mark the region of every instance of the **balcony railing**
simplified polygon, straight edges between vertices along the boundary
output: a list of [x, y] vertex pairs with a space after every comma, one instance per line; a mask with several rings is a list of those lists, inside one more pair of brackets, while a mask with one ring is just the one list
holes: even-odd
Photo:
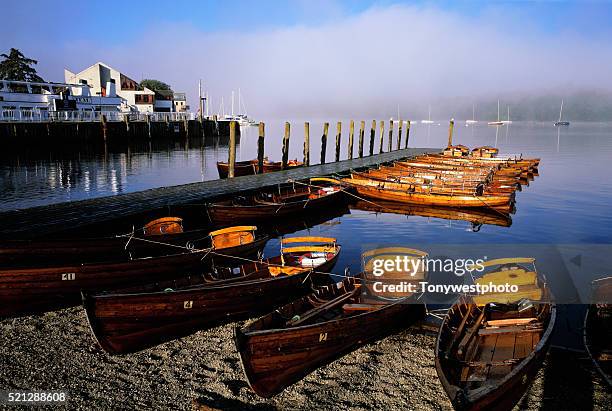
[[44, 122], [99, 122], [104, 114], [107, 122], [121, 122], [125, 121], [126, 115], [130, 122], [139, 121], [164, 122], [192, 120], [196, 119], [195, 113], [185, 112], [164, 112], [142, 113], [124, 113], [113, 111], [93, 112], [95, 111], [46, 111], [30, 110], [0, 109], [0, 122], [25, 122], [29, 123]]

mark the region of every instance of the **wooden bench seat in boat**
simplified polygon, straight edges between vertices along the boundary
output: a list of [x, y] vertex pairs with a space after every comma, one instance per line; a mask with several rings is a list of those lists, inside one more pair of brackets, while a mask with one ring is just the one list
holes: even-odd
[[382, 304], [378, 304], [356, 303], [350, 303], [348, 304], [343, 304], [342, 308], [344, 312], [366, 311], [372, 311], [380, 309], [381, 305]]

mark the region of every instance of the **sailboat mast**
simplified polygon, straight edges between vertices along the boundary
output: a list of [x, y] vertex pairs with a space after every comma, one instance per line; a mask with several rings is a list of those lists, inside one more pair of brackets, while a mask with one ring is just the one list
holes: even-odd
[[507, 106], [507, 120], [510, 121], [509, 112], [509, 106]]
[[500, 121], [500, 104], [499, 99], [497, 103], [498, 107], [498, 112], [497, 121]]
[[428, 110], [428, 120], [431, 121], [431, 105], [429, 105]]
[[234, 116], [234, 92], [232, 89], [231, 98], [231, 114], [233, 118]]
[[241, 96], [240, 87], [238, 90], [238, 112], [240, 115], [241, 109]]
[[562, 115], [563, 105], [563, 98], [561, 104], [559, 119], [559, 123], [562, 119]]
[[475, 104], [473, 104], [473, 116], [472, 120], [475, 121]]

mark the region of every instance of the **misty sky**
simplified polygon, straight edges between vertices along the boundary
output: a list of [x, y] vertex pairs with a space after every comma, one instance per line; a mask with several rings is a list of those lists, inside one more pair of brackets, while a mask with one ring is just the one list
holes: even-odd
[[263, 1], [224, 2], [188, 1], [171, 2], [67, 1], [30, 1], [24, 2], [11, 1], [4, 4], [0, 41], [0, 48], [4, 53], [11, 47], [19, 48], [28, 56], [39, 60], [38, 72], [49, 81], [63, 81], [63, 68], [79, 71], [98, 61], [103, 61], [135, 79], [156, 78], [171, 84], [176, 91], [186, 91], [193, 109], [197, 107], [197, 81], [202, 78], [217, 111], [222, 94], [228, 111], [231, 90], [241, 88], [248, 112], [258, 118], [313, 118], [358, 115], [383, 118], [396, 114], [398, 105], [406, 119], [426, 116], [428, 105], [455, 98], [473, 100], [585, 89], [611, 89], [609, 72], [612, 65], [612, 3], [605, 1], [480, 2], [302, 1], [279, 2]]

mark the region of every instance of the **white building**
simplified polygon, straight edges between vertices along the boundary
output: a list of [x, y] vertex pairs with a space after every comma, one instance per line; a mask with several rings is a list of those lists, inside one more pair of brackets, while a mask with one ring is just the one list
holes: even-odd
[[86, 84], [90, 86], [93, 95], [106, 96], [118, 96], [122, 98], [125, 104], [120, 111], [128, 111], [144, 113], [159, 112], [170, 112], [175, 111], [175, 105], [173, 101], [173, 93], [162, 90], [157, 91], [151, 90], [145, 87], [141, 87], [138, 83], [119, 71], [101, 62], [99, 62], [78, 73], [74, 73], [68, 70], [64, 70], [65, 82], [72, 83]]

